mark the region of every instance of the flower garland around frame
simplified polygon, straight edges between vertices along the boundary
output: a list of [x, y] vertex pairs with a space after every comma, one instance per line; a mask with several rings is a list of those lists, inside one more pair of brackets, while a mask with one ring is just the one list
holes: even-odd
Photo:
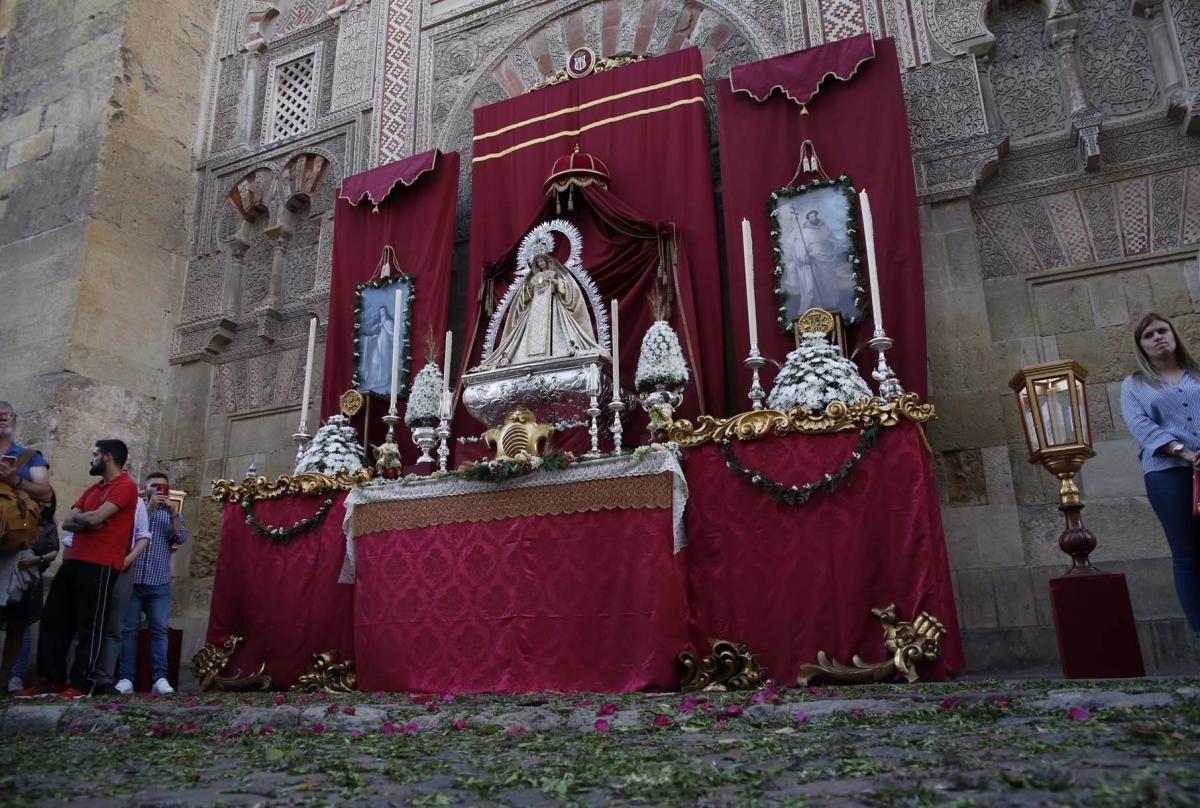
[[861, 322], [867, 311], [867, 301], [861, 273], [861, 259], [858, 253], [858, 222], [857, 218], [858, 200], [856, 192], [847, 175], [840, 175], [836, 179], [815, 181], [804, 185], [783, 187], [771, 193], [769, 210], [770, 218], [770, 231], [775, 265], [773, 270], [777, 308], [777, 322], [785, 333], [792, 334], [792, 324], [787, 317], [786, 304], [789, 294], [783, 285], [784, 255], [780, 217], [779, 200], [797, 197], [813, 191], [832, 188], [840, 192], [846, 197], [849, 215], [846, 230], [848, 241], [847, 256], [853, 268], [853, 287], [856, 315], [845, 320], [847, 324]]
[[401, 361], [399, 367], [397, 399], [406, 401], [410, 392], [407, 380], [408, 370], [412, 366], [411, 347], [411, 327], [415, 293], [415, 282], [413, 278], [399, 270], [398, 265], [392, 267], [390, 275], [357, 284], [355, 288], [355, 301], [353, 313], [352, 364], [353, 369], [352, 388], [363, 392], [360, 387], [365, 383], [361, 376], [362, 344], [361, 331], [363, 323], [364, 290], [385, 288], [399, 284], [406, 285], [404, 321], [408, 325], [400, 345]]
[[303, 520], [298, 521], [289, 527], [274, 527], [261, 523], [253, 513], [253, 500], [247, 497], [241, 500], [241, 506], [246, 515], [245, 522], [260, 535], [280, 543], [287, 543], [297, 536], [317, 527], [323, 520], [333, 505], [335, 500], [331, 497], [327, 497], [313, 516]]
[[882, 425], [876, 422], [861, 430], [859, 442], [847, 461], [835, 472], [826, 474], [819, 480], [799, 486], [780, 483], [769, 478], [763, 472], [747, 468], [738, 460], [731, 446], [731, 439], [727, 437], [717, 442], [718, 446], [726, 462], [726, 466], [762, 490], [776, 502], [789, 505], [804, 505], [814, 495], [824, 491], [831, 490], [848, 477], [856, 464], [877, 441]]

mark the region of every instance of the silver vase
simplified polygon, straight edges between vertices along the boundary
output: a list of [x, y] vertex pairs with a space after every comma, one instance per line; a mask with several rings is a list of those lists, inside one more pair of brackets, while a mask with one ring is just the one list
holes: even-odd
[[422, 453], [416, 462], [420, 464], [428, 463], [433, 464], [436, 460], [431, 453], [438, 443], [437, 431], [435, 426], [427, 425], [413, 425], [411, 429], [413, 442], [420, 448]]

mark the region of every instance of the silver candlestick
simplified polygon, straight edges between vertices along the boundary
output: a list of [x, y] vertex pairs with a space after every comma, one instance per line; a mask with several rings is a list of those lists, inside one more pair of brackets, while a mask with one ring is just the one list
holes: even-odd
[[387, 425], [387, 430], [385, 440], [386, 443], [395, 443], [395, 425], [400, 419], [394, 404], [390, 408], [387, 414], [381, 418]]
[[876, 368], [871, 374], [878, 384], [880, 398], [887, 400], [898, 398], [904, 393], [896, 375], [887, 363], [885, 353], [894, 346], [894, 341], [886, 335], [883, 329], [876, 329], [868, 344], [878, 355]]
[[752, 381], [748, 396], [752, 403], [753, 410], [762, 410], [764, 406], [765, 392], [761, 385], [759, 370], [767, 365], [767, 360], [761, 355], [756, 344], [751, 344], [749, 356], [744, 360], [743, 365], [752, 370]]
[[613, 421], [611, 429], [613, 438], [614, 448], [613, 453], [618, 456], [622, 451], [622, 441], [623, 427], [621, 415], [624, 409], [624, 403], [620, 399], [617, 393], [607, 406], [612, 415]]
[[297, 432], [291, 436], [292, 440], [296, 442], [297, 446], [296, 459], [296, 465], [298, 467], [304, 451], [311, 437], [307, 432], [307, 424], [301, 423]]
[[439, 469], [442, 473], [447, 471], [449, 452], [448, 443], [451, 432], [449, 419], [444, 412], [438, 424], [436, 432], [439, 439], [438, 450], [438, 459]]
[[590, 398], [590, 403], [589, 407], [586, 411], [590, 419], [589, 433], [591, 438], [591, 449], [584, 456], [590, 458], [595, 458], [600, 456], [599, 445], [599, 433], [598, 418], [601, 412], [598, 396], [593, 392]]

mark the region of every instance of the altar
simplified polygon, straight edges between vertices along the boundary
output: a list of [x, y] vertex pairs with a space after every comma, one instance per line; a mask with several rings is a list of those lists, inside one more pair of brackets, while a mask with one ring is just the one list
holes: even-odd
[[[936, 410], [925, 400], [923, 296], [910, 158], [894, 44], [863, 36], [732, 70], [716, 89], [726, 191], [725, 241], [742, 247], [721, 272], [702, 53], [692, 47], [651, 60], [601, 58], [581, 47], [561, 83], [475, 110], [469, 267], [463, 333], [443, 332], [449, 287], [458, 157], [432, 152], [346, 179], [338, 205], [320, 427], [310, 437], [307, 416], [317, 324], [310, 331], [294, 475], [213, 482], [226, 508], [208, 639], [228, 671], [260, 672], [279, 688], [339, 670], [338, 688], [444, 692], [621, 691], [788, 684], [824, 675], [851, 681], [949, 677], [964, 664], [926, 428]], [[847, 138], [843, 129], [850, 111], [871, 109], [873, 138]], [[280, 636], [288, 618], [304, 626]], [[727, 367], [729, 347], [744, 358]]]

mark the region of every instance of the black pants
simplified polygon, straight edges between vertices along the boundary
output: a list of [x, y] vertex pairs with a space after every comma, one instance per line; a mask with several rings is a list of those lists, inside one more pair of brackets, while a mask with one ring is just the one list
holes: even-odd
[[[97, 668], [100, 662], [111, 596], [117, 572], [111, 567], [78, 560], [66, 560], [53, 580], [43, 614], [38, 646], [38, 668], [52, 683], [64, 684], [89, 693], [96, 683]], [[77, 640], [73, 663], [68, 678], [67, 659], [72, 640]]]

